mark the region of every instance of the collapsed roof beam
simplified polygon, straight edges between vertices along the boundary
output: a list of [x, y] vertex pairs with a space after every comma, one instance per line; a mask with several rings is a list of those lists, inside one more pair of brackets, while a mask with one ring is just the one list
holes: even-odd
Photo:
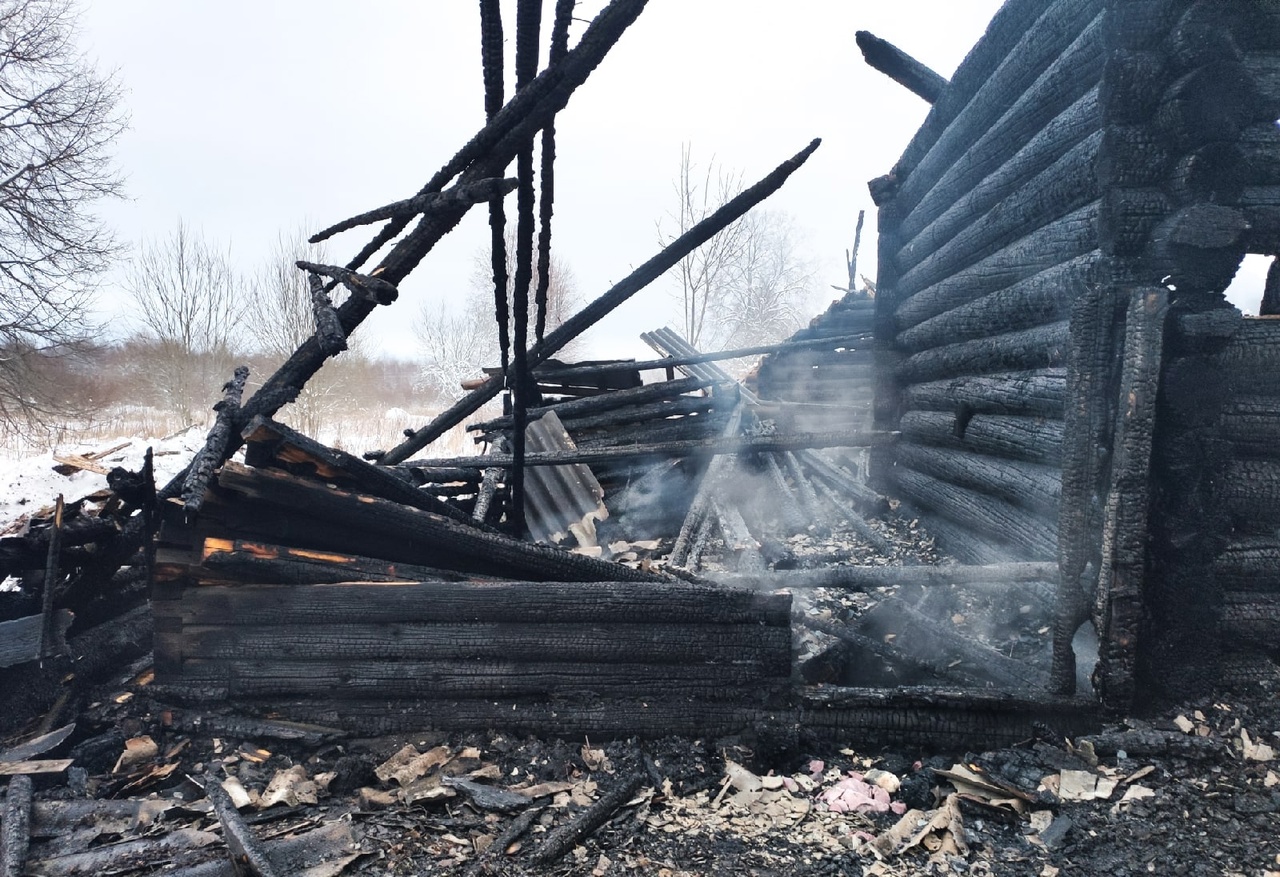
[[935, 103], [942, 91], [950, 83], [947, 79], [893, 45], [867, 31], [857, 31], [856, 42], [867, 64], [905, 87], [931, 104]]

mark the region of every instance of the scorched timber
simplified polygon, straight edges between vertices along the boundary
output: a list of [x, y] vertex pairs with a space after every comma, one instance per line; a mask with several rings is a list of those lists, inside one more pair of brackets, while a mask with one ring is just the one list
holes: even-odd
[[[938, 215], [933, 221], [905, 241], [898, 255], [897, 263], [902, 271], [910, 270], [936, 248], [949, 240], [978, 216], [989, 210], [1067, 152], [1076, 144], [1101, 127], [1097, 88], [1093, 88], [1052, 121], [1013, 156], [999, 165], [991, 174], [974, 185], [972, 177], [958, 181], [961, 185], [936, 187], [925, 198], [908, 225], [904, 222], [903, 235], [912, 235], [911, 229], [919, 225], [919, 217]], [[945, 204], [966, 186], [973, 186], [940, 214], [938, 205]]]
[[962, 409], [978, 414], [1027, 415], [1062, 420], [1066, 393], [1066, 369], [1060, 367], [983, 375], [970, 375], [911, 385], [903, 390], [903, 403], [906, 408], [934, 411], [958, 411]]
[[737, 586], [768, 586], [778, 588], [805, 589], [821, 587], [855, 591], [866, 591], [890, 587], [943, 587], [958, 585], [984, 591], [1005, 593], [1009, 584], [1024, 583], [1055, 582], [1059, 578], [1056, 562], [1009, 562], [1000, 564], [978, 565], [947, 564], [938, 566], [840, 566], [817, 570], [774, 572], [766, 576], [719, 576], [720, 581]]
[[974, 339], [991, 337], [1053, 323], [1069, 319], [1071, 303], [1087, 283], [1095, 282], [1101, 256], [1096, 252], [1055, 266], [1010, 286], [935, 316], [900, 334], [897, 342], [912, 352]]
[[930, 104], [936, 101], [948, 84], [945, 78], [890, 43], [866, 31], [858, 31], [855, 35], [856, 42], [867, 64], [888, 76]]
[[275, 465], [290, 472], [320, 479], [461, 521], [467, 520], [457, 509], [415, 486], [410, 479], [402, 477], [395, 471], [376, 466], [343, 451], [329, 448], [280, 423], [261, 417], [255, 417], [244, 430], [243, 437], [248, 446], [245, 459], [248, 465], [256, 467]]
[[413, 582], [431, 580], [467, 580], [476, 577], [436, 568], [384, 561], [372, 558], [341, 554], [330, 551], [315, 551], [248, 541], [207, 538], [204, 542], [201, 568], [182, 568], [181, 574], [192, 576], [200, 584], [209, 584], [239, 581], [305, 585], [360, 581]]
[[402, 623], [602, 624], [612, 622], [649, 625], [690, 624], [692, 619], [709, 625], [738, 624], [750, 627], [789, 625], [791, 596], [679, 582], [637, 582], [631, 580], [590, 582], [432, 582], [409, 584], [342, 584], [300, 588], [263, 585], [210, 586], [186, 589], [180, 601], [166, 601], [155, 610], [190, 624], [218, 624], [239, 616], [264, 625], [340, 624], [358, 619], [360, 623], [392, 625]]
[[[653, 402], [675, 399], [689, 393], [699, 391], [712, 385], [713, 381], [695, 377], [691, 377], [612, 392], [604, 395], [570, 400], [529, 409], [528, 416], [531, 421], [550, 411], [555, 411], [558, 417], [564, 422], [575, 417], [592, 415], [621, 408], [627, 408]], [[468, 430], [485, 431], [511, 428], [511, 417], [505, 416], [467, 426]]]
[[936, 284], [905, 298], [894, 315], [895, 325], [901, 330], [906, 330], [932, 317], [1033, 276], [1054, 266], [1080, 257], [1097, 249], [1099, 204], [1094, 202], [1032, 232], [971, 266], [965, 267]]
[[1063, 424], [1061, 420], [1024, 416], [975, 414], [967, 420], [951, 412], [911, 411], [903, 415], [900, 426], [902, 439], [921, 443], [961, 449], [1012, 459], [1057, 465], [1062, 460]]
[[898, 464], [961, 486], [986, 492], [1026, 508], [1056, 516], [1061, 501], [1061, 476], [1056, 466], [999, 459], [969, 452], [904, 443], [895, 450]]
[[[606, 448], [526, 455], [525, 465], [559, 465], [573, 463], [594, 463], [629, 458], [760, 453], [835, 447], [870, 447], [892, 442], [893, 434], [862, 431], [843, 431], [824, 433], [801, 433], [781, 435], [710, 438], [699, 441], [665, 442], [642, 444], [622, 444]], [[512, 455], [493, 454], [489, 455], [412, 461], [405, 464], [409, 468], [418, 466], [487, 468], [492, 467], [508, 467], [512, 465]]]
[[902, 362], [895, 370], [895, 376], [904, 384], [934, 380], [962, 374], [1055, 367], [1065, 365], [1069, 323], [1063, 321], [1020, 331], [946, 345], [917, 353]]
[[[376, 554], [384, 559], [432, 566], [441, 565], [473, 571], [561, 580], [609, 581], [613, 580], [654, 581], [659, 577], [620, 565], [544, 546], [520, 541], [439, 515], [368, 495], [352, 493], [320, 485], [273, 470], [253, 469], [228, 461], [217, 478], [221, 488], [275, 510], [307, 546], [356, 553], [369, 544], [380, 546]], [[218, 515], [235, 518], [240, 527], [252, 527], [259, 512], [238, 515], [234, 509], [245, 502], [220, 504]]]
[[1057, 0], [1034, 26], [1025, 31], [1020, 42], [976, 92], [917, 165], [907, 175], [897, 200], [904, 214], [913, 211], [927, 193], [941, 185], [948, 171], [980, 144], [1000, 148], [990, 166], [976, 174], [973, 181], [959, 187], [956, 197], [1003, 163], [1011, 153], [1074, 102], [1088, 88], [1087, 77], [1080, 76], [1080, 63], [1097, 65], [1102, 57], [1101, 2], [1074, 0]]
[[224, 692], [221, 699], [291, 696], [338, 698], [505, 698], [586, 696], [620, 698], [646, 692], [670, 697], [717, 699], [746, 703], [757, 702], [774, 693], [761, 685], [762, 679], [782, 678], [748, 662], [691, 665], [615, 664], [464, 660], [410, 661], [315, 660], [291, 662], [286, 660], [224, 661], [184, 659], [181, 679], [169, 685], [205, 690], [210, 695]]
[[718, 663], [766, 666], [773, 675], [789, 674], [790, 629], [746, 624], [674, 623], [660, 625], [640, 623], [429, 623], [404, 621], [391, 625], [365, 622], [279, 625], [255, 624], [183, 624], [180, 643], [174, 643], [184, 659], [231, 660], [313, 660], [320, 654], [341, 655], [343, 660], [410, 660], [426, 654], [439, 661], [490, 661], [545, 662], [552, 654], [557, 661], [600, 664], [687, 664]]

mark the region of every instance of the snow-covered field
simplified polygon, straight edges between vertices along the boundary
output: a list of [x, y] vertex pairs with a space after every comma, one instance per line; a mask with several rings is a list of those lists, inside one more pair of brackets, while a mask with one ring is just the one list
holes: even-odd
[[[68, 503], [106, 487], [106, 476], [89, 471], [78, 471], [68, 477], [55, 471], [55, 455], [88, 455], [122, 445], [126, 446], [96, 461], [106, 470], [119, 466], [136, 472], [141, 468], [147, 448], [153, 448], [156, 483], [162, 486], [183, 469], [204, 443], [208, 426], [201, 424], [174, 433], [164, 417], [153, 413], [142, 416], [108, 419], [93, 428], [78, 430], [73, 438], [71, 428], [51, 437], [50, 447], [37, 451], [29, 445], [0, 444], [0, 534], [6, 534], [21, 517], [52, 504], [60, 493]], [[376, 448], [390, 448], [400, 441], [405, 428], [418, 428], [428, 421], [435, 411], [409, 411], [395, 407], [380, 417], [333, 418], [314, 436], [323, 443], [357, 454]], [[433, 456], [465, 455], [479, 451], [460, 426], [441, 438], [426, 452]], [[136, 427], [131, 431], [110, 432], [107, 424]], [[486, 413], [479, 413], [468, 421], [484, 419]]]

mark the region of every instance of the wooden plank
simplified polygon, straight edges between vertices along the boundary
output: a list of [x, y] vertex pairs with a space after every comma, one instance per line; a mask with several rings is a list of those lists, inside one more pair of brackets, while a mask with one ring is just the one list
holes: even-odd
[[1026, 416], [974, 414], [966, 419], [961, 412], [911, 411], [903, 415], [900, 427], [904, 439], [926, 444], [960, 449], [1012, 459], [1057, 465], [1062, 459], [1063, 424], [1060, 420]]
[[182, 670], [182, 684], [225, 687], [228, 698], [311, 696], [330, 698], [483, 698], [573, 696], [623, 697], [650, 694], [671, 698], [692, 697], [749, 702], [757, 700], [760, 680], [787, 678], [766, 667], [752, 663], [684, 665], [537, 663], [506, 661], [361, 661], [323, 660], [295, 662], [281, 660], [223, 661], [185, 658]]
[[25, 775], [43, 775], [63, 773], [74, 763], [73, 759], [38, 759], [32, 760], [9, 762], [0, 762], [0, 776], [7, 777]]
[[[41, 655], [43, 619], [40, 614], [0, 623], [0, 667], [6, 667], [38, 659]], [[62, 640], [73, 619], [72, 614], [63, 608], [55, 613], [55, 641], [62, 644], [56, 647], [59, 652], [65, 649], [65, 644]]]
[[341, 660], [405, 659], [542, 661], [546, 662], [683, 664], [745, 661], [771, 667], [776, 674], [787, 674], [790, 667], [790, 630], [786, 627], [743, 624], [590, 624], [568, 623], [536, 624], [508, 623], [443, 624], [417, 623], [344, 623], [301, 625], [267, 625], [251, 623], [256, 619], [237, 618], [224, 625], [183, 625], [183, 659], [285, 659], [308, 660], [318, 655]]
[[291, 587], [264, 585], [214, 586], [187, 590], [176, 609], [185, 624], [216, 624], [237, 616], [262, 624], [387, 623], [625, 623], [650, 624], [697, 623], [789, 626], [791, 596], [684, 583], [628, 583], [505, 582], [483, 583], [437, 582], [415, 584], [346, 584]]

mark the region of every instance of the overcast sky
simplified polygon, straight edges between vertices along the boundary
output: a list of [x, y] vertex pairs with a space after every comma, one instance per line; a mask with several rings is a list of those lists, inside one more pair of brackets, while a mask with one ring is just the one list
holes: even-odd
[[[230, 250], [237, 265], [247, 272], [262, 263], [280, 231], [304, 226], [311, 231], [372, 207], [410, 196], [483, 124], [477, 6], [473, 0], [83, 0], [82, 48], [122, 82], [132, 128], [119, 140], [118, 162], [128, 179], [129, 202], [106, 205], [103, 213], [125, 241], [164, 237], [181, 219]], [[815, 313], [835, 294], [828, 285], [845, 280], [844, 258], [860, 208], [874, 217], [865, 181], [888, 171], [926, 114], [927, 104], [864, 64], [853, 40], [856, 29], [872, 30], [948, 76], [984, 30], [999, 0], [794, 0], [785, 4], [752, 0], [654, 0], [558, 118], [554, 249], [573, 269], [584, 298], [594, 298], [657, 251], [655, 224], [671, 208], [682, 143], [691, 143], [695, 160], [715, 159], [754, 181], [818, 136], [824, 144], [766, 205], [792, 215], [819, 276]], [[402, 287], [402, 300], [376, 313], [362, 328], [390, 353], [415, 355], [412, 324], [423, 301], [455, 301], [465, 294], [475, 255], [487, 242], [486, 212], [479, 207], [433, 251]], [[593, 356], [646, 355], [637, 334], [674, 321], [672, 287], [664, 279], [645, 290], [589, 336]], [[369, 228], [350, 231], [329, 242], [332, 261], [345, 262], [372, 234]], [[575, 41], [604, 0], [582, 0], [571, 38]], [[873, 277], [874, 237], [866, 236], [860, 262]], [[104, 309], [122, 308], [113, 277], [103, 298]]]

